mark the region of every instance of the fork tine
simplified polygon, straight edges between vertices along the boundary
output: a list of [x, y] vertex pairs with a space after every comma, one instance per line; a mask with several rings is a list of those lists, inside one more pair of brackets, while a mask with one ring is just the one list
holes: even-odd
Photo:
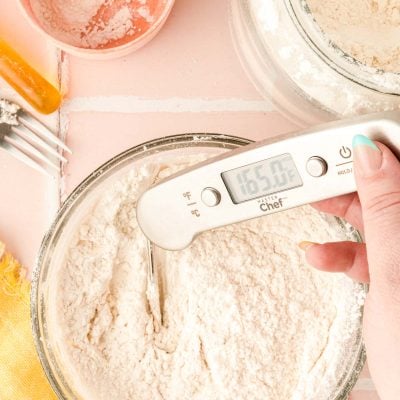
[[27, 141], [29, 141], [32, 145], [33, 143], [44, 150], [53, 155], [63, 162], [68, 162], [60, 153], [38, 136], [34, 132], [22, 125], [17, 126], [12, 126], [12, 131], [19, 136], [22, 136]]
[[55, 133], [48, 127], [43, 123], [26, 111], [21, 108], [18, 112], [18, 121], [27, 128], [34, 131], [38, 135], [43, 137], [56, 144], [68, 153], [72, 154], [72, 152], [64, 142], [59, 139]]
[[6, 141], [15, 145], [15, 147], [19, 147], [23, 152], [29, 156], [33, 156], [32, 155], [45, 163], [58, 172], [60, 171], [59, 165], [52, 161], [48, 158], [41, 152], [31, 144], [23, 138], [19, 136], [12, 131], [6, 135], [5, 138]]
[[4, 149], [11, 155], [17, 159], [23, 162], [30, 167], [35, 169], [40, 172], [52, 178], [54, 178], [54, 176], [48, 171], [38, 163], [29, 157], [24, 153], [7, 141], [2, 141], [1, 143], [0, 141], [0, 146]]

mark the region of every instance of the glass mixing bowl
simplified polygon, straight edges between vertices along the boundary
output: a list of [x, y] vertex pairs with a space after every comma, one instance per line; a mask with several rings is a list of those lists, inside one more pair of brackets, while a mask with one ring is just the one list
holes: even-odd
[[299, 125], [312, 125], [346, 116], [397, 109], [400, 104], [400, 74], [389, 73], [365, 66], [332, 44], [320, 29], [311, 13], [306, 0], [231, 0], [231, 30], [236, 49], [245, 70], [261, 94], [273, 102], [280, 112]]
[[[68, 246], [78, 224], [87, 213], [104, 189], [110, 186], [131, 169], [139, 166], [143, 163], [159, 159], [161, 155], [164, 161], [171, 157], [201, 154], [206, 154], [211, 156], [249, 144], [249, 140], [237, 137], [214, 134], [183, 134], [154, 140], [132, 148], [113, 158], [96, 170], [79, 185], [70, 195], [60, 209], [51, 228], [43, 240], [33, 277], [31, 301], [31, 312], [35, 342], [40, 359], [46, 374], [54, 390], [60, 399], [67, 400], [83, 400], [69, 378], [66, 366], [60, 361], [60, 350], [56, 343], [59, 329], [52, 319], [49, 310], [54, 302], [55, 293], [52, 289], [52, 279], [62, 264]], [[365, 355], [361, 335], [361, 327], [362, 305], [360, 305], [359, 327], [351, 342], [351, 348], [346, 351], [346, 357], [343, 361], [343, 369], [335, 391], [328, 400], [334, 400], [345, 399], [354, 385], [365, 362]], [[354, 229], [337, 218], [338, 228], [345, 230], [348, 235], [349, 239], [360, 241], [360, 237]]]

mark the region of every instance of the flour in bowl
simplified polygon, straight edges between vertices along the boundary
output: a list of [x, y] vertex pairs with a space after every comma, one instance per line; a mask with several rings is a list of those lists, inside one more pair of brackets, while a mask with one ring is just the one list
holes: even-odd
[[230, 400], [234, 399], [293, 400], [327, 400], [346, 379], [359, 358], [361, 305], [364, 297], [364, 288], [342, 275], [331, 275], [317, 271], [307, 266], [297, 243], [303, 240], [324, 241], [349, 239], [335, 218], [323, 216], [309, 207], [304, 207], [207, 232], [198, 237], [189, 248], [178, 252], [163, 252], [160, 272], [163, 309], [163, 327], [156, 333], [146, 296], [147, 247], [145, 238], [139, 228], [135, 216], [136, 201], [141, 192], [155, 181], [189, 165], [187, 160], [163, 165], [151, 163], [136, 168], [105, 189], [80, 224], [51, 286], [55, 301], [50, 303], [54, 315], [49, 330], [57, 342], [57, 353], [76, 391], [86, 400]]
[[332, 42], [345, 52], [366, 65], [384, 70], [388, 72], [400, 72], [400, 0], [307, 0], [310, 9], [317, 22]]
[[73, 46], [93, 49], [110, 47], [126, 43], [142, 35], [148, 30], [159, 13], [164, 0], [30, 0], [31, 9], [39, 23], [45, 30], [56, 38]]

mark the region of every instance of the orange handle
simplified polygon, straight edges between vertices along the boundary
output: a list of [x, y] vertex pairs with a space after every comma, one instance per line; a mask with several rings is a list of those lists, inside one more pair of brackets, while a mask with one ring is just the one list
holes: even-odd
[[4, 41], [0, 39], [0, 75], [28, 102], [38, 111], [44, 114], [48, 114], [53, 112], [60, 106], [61, 100], [61, 95], [58, 90], [45, 79], [35, 70], [27, 64], [25, 60], [8, 45]]

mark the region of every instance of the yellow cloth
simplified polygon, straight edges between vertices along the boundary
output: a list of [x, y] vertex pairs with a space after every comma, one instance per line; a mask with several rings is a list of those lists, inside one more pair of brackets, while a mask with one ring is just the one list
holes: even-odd
[[57, 398], [46, 379], [35, 350], [31, 329], [29, 305], [30, 295], [30, 283], [25, 279], [23, 271], [18, 263], [9, 253], [5, 252], [5, 246], [0, 241], [0, 400], [56, 400]]

